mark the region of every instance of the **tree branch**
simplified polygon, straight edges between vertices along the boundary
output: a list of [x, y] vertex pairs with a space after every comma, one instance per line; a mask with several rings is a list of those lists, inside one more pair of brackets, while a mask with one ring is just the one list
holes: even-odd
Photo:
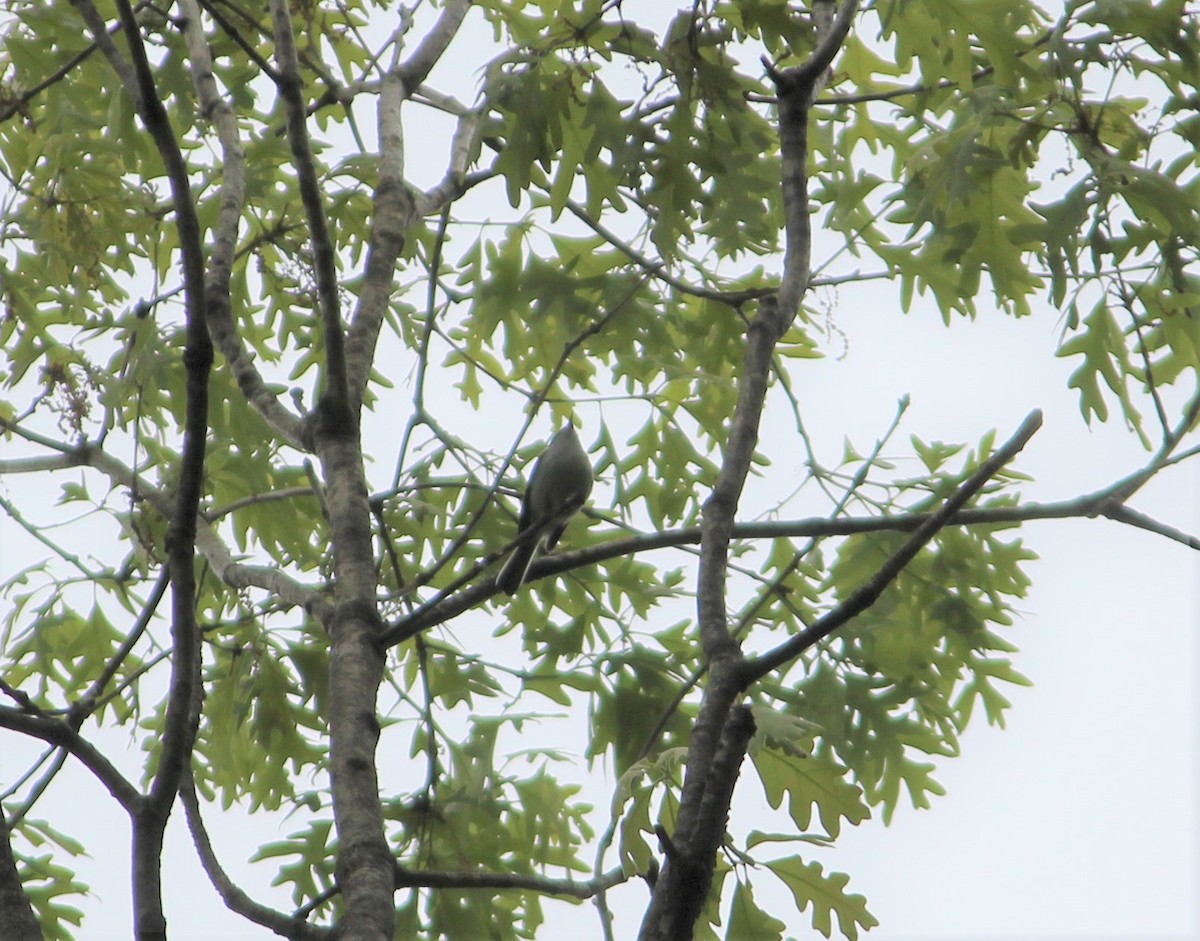
[[781, 97], [779, 125], [786, 244], [782, 282], [777, 296], [764, 298], [748, 330], [737, 399], [719, 476], [702, 509], [697, 601], [698, 632], [708, 666], [708, 677], [690, 739], [673, 840], [678, 852], [668, 865], [681, 864], [673, 878], [659, 878], [639, 936], [643, 941], [681, 941], [690, 937], [704, 898], [688, 903], [689, 893], [710, 886], [716, 851], [710, 851], [708, 835], [712, 814], [718, 812], [710, 786], [726, 799], [732, 796], [713, 776], [718, 750], [731, 722], [731, 710], [745, 686], [741, 679], [745, 660], [738, 641], [729, 630], [726, 603], [726, 580], [729, 546], [736, 513], [753, 458], [776, 346], [793, 320], [808, 284], [811, 249], [811, 233], [807, 194], [808, 118], [814, 88], [843, 42], [858, 1], [845, 0], [832, 27], [828, 23], [829, 4], [824, 0], [814, 6], [813, 15], [819, 39], [817, 49], [804, 66], [782, 73], [771, 70]]
[[403, 103], [414, 93], [443, 54], [458, 31], [470, 5], [469, 0], [450, 0], [444, 6], [438, 20], [422, 40], [408, 61], [389, 70], [383, 80], [378, 109], [379, 138], [380, 142], [379, 183], [375, 194], [369, 250], [359, 301], [348, 335], [347, 346], [350, 404], [355, 413], [360, 409], [378, 338], [392, 295], [395, 264], [404, 247], [407, 231], [420, 216], [416, 201], [404, 178], [405, 156], [402, 116]]
[[771, 293], [771, 288], [722, 291], [696, 287], [669, 273], [665, 262], [652, 260], [592, 217], [583, 207], [573, 200], [567, 199], [564, 204], [568, 210], [603, 239], [624, 254], [648, 275], [658, 280], [683, 294], [711, 300], [735, 306]]
[[1181, 531], [1176, 528], [1160, 522], [1140, 512], [1115, 501], [1109, 501], [1099, 509], [1099, 513], [1107, 518], [1166, 537], [1194, 549], [1200, 549], [1200, 538]]
[[486, 117], [484, 110], [471, 110], [460, 114], [451, 143], [449, 166], [441, 182], [431, 189], [415, 196], [415, 215], [422, 217], [441, 212], [470, 188], [496, 175], [495, 171], [481, 171], [468, 176], [468, 168], [477, 156], [477, 148]]
[[193, 780], [190, 772], [181, 784], [179, 793], [190, 832], [201, 863], [211, 883], [230, 910], [254, 923], [265, 927], [283, 937], [300, 941], [326, 941], [334, 936], [333, 929], [310, 925], [302, 919], [279, 912], [253, 900], [236, 885], [220, 865], [203, 822]]
[[396, 865], [396, 888], [423, 888], [495, 890], [520, 890], [536, 892], [546, 895], [584, 900], [592, 897], [599, 892], [628, 881], [630, 877], [618, 869], [589, 880], [557, 879], [543, 876], [479, 871], [453, 872], [414, 870]]
[[335, 249], [327, 221], [305, 121], [306, 117], [296, 45], [287, 0], [271, 0], [278, 68], [277, 85], [287, 116], [287, 133], [308, 225], [325, 347], [325, 386], [323, 396], [325, 412], [320, 418], [331, 430], [357, 428], [357, 416], [351, 411], [344, 336], [339, 303]]
[[90, 570], [77, 555], [51, 540], [40, 528], [27, 520], [14, 504], [0, 495], [0, 507], [10, 518], [33, 538], [48, 548], [59, 558], [75, 567], [86, 580], [95, 580], [100, 577], [97, 573]]
[[[332, 615], [332, 605], [319, 587], [309, 587], [290, 577], [277, 566], [258, 566], [235, 561], [230, 549], [210, 525], [202, 519], [198, 521], [195, 541], [196, 547], [222, 582], [234, 589], [256, 588], [269, 592], [285, 605], [302, 608], [328, 628]], [[171, 519], [174, 504], [167, 495], [108, 453], [89, 443], [69, 445], [32, 431], [0, 417], [0, 430], [16, 434], [26, 440], [56, 452], [56, 457], [41, 457], [0, 462], [0, 471], [7, 473], [29, 472], [89, 466], [104, 474], [113, 484], [125, 487], [147, 502], [165, 519]]]
[[80, 728], [85, 718], [92, 714], [104, 693], [106, 688], [147, 628], [170, 584], [170, 571], [164, 567], [160, 572], [150, 596], [144, 604], [137, 620], [120, 646], [81, 698], [70, 707], [67, 721], [76, 731]]
[[239, 136], [236, 116], [228, 103], [219, 93], [213, 73], [212, 55], [203, 33], [199, 0], [180, 0], [183, 13], [182, 29], [189, 55], [193, 80], [202, 112], [214, 125], [222, 149], [223, 163], [218, 201], [219, 209], [206, 281], [207, 322], [214, 339], [246, 399], [281, 438], [293, 447], [302, 448], [302, 421], [285, 407], [265, 383], [239, 333], [233, 316], [230, 289], [232, 265], [236, 254], [239, 223], [245, 200], [245, 156]]
[[1020, 451], [1042, 424], [1042, 412], [1034, 410], [1025, 420], [1011, 439], [973, 473], [940, 510], [928, 516], [912, 535], [867, 582], [842, 603], [816, 621], [806, 629], [767, 653], [747, 661], [742, 670], [744, 688], [791, 661], [834, 631], [873, 605], [887, 587], [939, 530], [946, 526], [971, 498]]
[[[204, 7], [223, 31], [240, 47], [247, 57], [252, 62], [273, 82], [278, 82], [278, 74], [268, 61], [260, 55], [257, 49], [228, 18], [217, 9], [216, 1], [210, 0], [201, 0]], [[259, 35], [266, 35], [268, 31], [242, 10], [233, 8]]]
[[0, 936], [11, 941], [43, 941], [43, 934], [35, 916], [29, 899], [23, 890], [11, 843], [9, 827], [0, 811]]
[[162, 750], [148, 799], [134, 807], [134, 885], [136, 928], [139, 938], [165, 938], [166, 924], [162, 909], [161, 882], [162, 837], [184, 764], [190, 754], [197, 726], [200, 665], [199, 635], [195, 620], [195, 579], [193, 565], [197, 510], [203, 487], [203, 469], [207, 435], [208, 381], [213, 355], [205, 319], [204, 265], [200, 226], [190, 188], [189, 173], [156, 87], [130, 0], [117, 0], [117, 8], [131, 59], [122, 58], [90, 0], [73, 0], [132, 100], [163, 161], [170, 185], [182, 260], [186, 319], [186, 336], [183, 360], [186, 372], [186, 409], [178, 489], [168, 530], [167, 549], [172, 576], [172, 671], [162, 738]]
[[[24, 818], [44, 793], [64, 766], [69, 756], [69, 752], [62, 748], [52, 746], [28, 769], [22, 777], [9, 788], [7, 793], [15, 794], [32, 776], [35, 770], [49, 759], [49, 764], [29, 789], [20, 806], [7, 816], [7, 825], [11, 828], [16, 827]], [[0, 811], [0, 821], [7, 815]]]
[[[1038, 520], [1104, 518], [1157, 533], [1192, 548], [1200, 548], [1200, 538], [1170, 527], [1124, 505], [1114, 496], [1126, 482], [1122, 480], [1097, 492], [1070, 499], [1046, 503], [1034, 502], [1008, 507], [964, 508], [953, 514], [945, 525], [972, 526], [1024, 523]], [[736, 523], [731, 532], [732, 539], [819, 538], [847, 536], [884, 532], [913, 532], [927, 522], [933, 513], [921, 512], [874, 517], [807, 518], [759, 523]], [[623, 556], [699, 544], [703, 535], [700, 527], [691, 527], [612, 540], [579, 550], [561, 551], [539, 558], [530, 569], [530, 581], [550, 577]], [[455, 595], [457, 589], [470, 582], [504, 552], [500, 551], [483, 559], [428, 604], [391, 624], [380, 640], [384, 646], [394, 646], [427, 629], [450, 621], [496, 594], [493, 583], [481, 583]], [[1132, 478], [1141, 480], [1144, 473], [1140, 471]]]
[[21, 709], [0, 706], [0, 727], [19, 732], [65, 749], [91, 771], [120, 805], [133, 816], [145, 800], [138, 790], [126, 780], [107, 757], [61, 719], [40, 715], [35, 715]]
[[399, 70], [398, 76], [404, 86], [406, 98], [413, 93], [425, 80], [432, 69], [445, 53], [458, 31], [471, 5], [471, 0], [447, 0], [438, 19], [425, 35], [412, 54]]
[[[98, 50], [99, 45], [94, 42], [70, 58], [57, 70], [16, 97], [6, 100], [0, 108], [0, 124], [4, 123], [14, 115], [20, 113], [25, 113], [29, 103], [44, 91], [65, 78], [78, 66]], [[121, 31], [121, 26], [117, 24], [107, 28], [106, 32], [111, 38]], [[142, 0], [135, 9], [135, 15], [153, 4], [147, 0]]]
[[731, 801], [749, 743], [755, 732], [755, 723], [749, 706], [743, 705], [731, 709], [717, 745], [697, 816], [697, 824], [687, 846], [667, 838], [667, 864], [659, 878], [665, 880], [671, 907], [663, 910], [659, 930], [666, 938], [691, 938], [694, 925], [704, 906], [712, 883], [715, 857], [725, 840]]
[[116, 46], [113, 37], [125, 27], [110, 28], [99, 13], [91, 0], [71, 0], [72, 5], [80, 15], [91, 32], [95, 44], [105, 56], [111, 66], [140, 113], [142, 108], [141, 96], [142, 90], [136, 73], [133, 67]]
[[393, 71], [384, 77], [378, 107], [378, 119], [380, 144], [379, 181], [374, 197], [371, 231], [365, 271], [357, 305], [347, 337], [347, 360], [350, 406], [357, 421], [371, 369], [379, 334], [392, 299], [395, 264], [405, 244], [407, 230], [417, 218], [413, 197], [404, 179], [405, 162], [402, 108], [406, 92], [404, 83]]
[[360, 435], [361, 401], [379, 328], [389, 303], [393, 268], [404, 237], [403, 201], [411, 201], [403, 185], [403, 141], [399, 110], [404, 90], [396, 77], [385, 78], [380, 101], [381, 137], [380, 173], [367, 274], [355, 320], [353, 342], [346, 341], [338, 308], [334, 247], [327, 227], [307, 136], [299, 71], [287, 0], [271, 0], [280, 73], [279, 87], [288, 116], [288, 134], [310, 225], [326, 345], [325, 386], [309, 440], [321, 463], [330, 524], [336, 606], [330, 623], [329, 724], [331, 797], [338, 840], [337, 872], [346, 909], [337, 929], [343, 937], [369, 941], [384, 941], [394, 936], [391, 855], [385, 836], [375, 752], [378, 742], [377, 696], [385, 662], [377, 641], [383, 627], [377, 608], [377, 577], [372, 550], [372, 530]]

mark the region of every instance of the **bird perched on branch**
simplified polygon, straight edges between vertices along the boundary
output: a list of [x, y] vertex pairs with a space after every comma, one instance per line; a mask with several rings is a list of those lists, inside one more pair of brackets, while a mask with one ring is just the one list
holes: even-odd
[[572, 424], [568, 422], [566, 426], [555, 434], [536, 462], [523, 498], [519, 521], [518, 542], [498, 574], [496, 582], [498, 588], [509, 595], [514, 594], [525, 581], [533, 561], [538, 554], [555, 546], [569, 522], [585, 503], [593, 486], [594, 470]]

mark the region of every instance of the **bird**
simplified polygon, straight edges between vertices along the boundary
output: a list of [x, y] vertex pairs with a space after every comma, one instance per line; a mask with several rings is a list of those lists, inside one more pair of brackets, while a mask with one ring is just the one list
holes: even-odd
[[496, 578], [497, 589], [512, 596], [526, 581], [531, 565], [538, 554], [555, 546], [569, 522], [583, 506], [592, 490], [594, 470], [572, 423], [568, 423], [553, 436], [537, 460], [523, 497], [518, 526], [517, 543]]

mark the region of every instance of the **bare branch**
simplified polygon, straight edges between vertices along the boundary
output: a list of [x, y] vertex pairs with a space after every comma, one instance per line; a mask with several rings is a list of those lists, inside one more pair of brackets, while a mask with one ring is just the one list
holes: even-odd
[[1124, 523], [1165, 537], [1194, 549], [1200, 549], [1200, 538], [1158, 521], [1138, 511], [1117, 502], [1108, 502], [1100, 511], [1102, 515], [1117, 522]]
[[627, 881], [629, 877], [618, 869], [589, 880], [581, 881], [520, 874], [477, 871], [457, 872], [420, 871], [405, 868], [398, 865], [396, 869], [396, 888], [418, 887], [456, 889], [500, 890], [511, 889], [537, 892], [547, 895], [579, 899], [587, 899], [604, 890]]
[[[261, 56], [255, 46], [243, 36], [241, 32], [221, 11], [216, 8], [216, 4], [210, 0], [201, 0], [205, 8], [224, 32], [241, 48], [251, 62], [255, 63], [264, 74], [274, 82], [278, 80], [278, 76], [275, 70], [268, 61]], [[233, 9], [258, 32], [264, 35], [267, 31], [240, 9], [233, 7]]]
[[170, 574], [168, 568], [163, 568], [136, 622], [120, 646], [80, 700], [73, 705], [69, 711], [68, 722], [73, 728], [79, 729], [84, 719], [92, 714], [105, 692], [106, 687], [115, 675], [147, 628], [165, 594], [170, 581]]
[[441, 58], [458, 31], [471, 4], [469, 0], [447, 0], [437, 21], [421, 41], [413, 53], [400, 69], [398, 77], [404, 85], [406, 97], [424, 81], [431, 70]]
[[[38, 779], [33, 784], [19, 807], [8, 816], [7, 822], [10, 828], [15, 827], [28, 813], [44, 793], [65, 764], [69, 754], [66, 750], [60, 747], [50, 746], [25, 774], [6, 791], [5, 797], [15, 793], [23, 787], [25, 782], [32, 778], [34, 771], [49, 760], [49, 764]], [[5, 815], [0, 814], [0, 819]]]
[[378, 108], [380, 148], [379, 183], [375, 193], [370, 240], [363, 282], [347, 339], [347, 363], [350, 405], [356, 416], [360, 409], [380, 332], [392, 299], [395, 264], [405, 244], [406, 232], [417, 218], [413, 197], [404, 179], [404, 142], [402, 113], [405, 91], [403, 82], [392, 72], [383, 79]]
[[653, 260], [637, 250], [606, 227], [592, 218], [583, 207], [573, 200], [568, 199], [565, 204], [572, 214], [604, 239], [628, 257], [646, 273], [683, 294], [708, 299], [735, 306], [771, 293], [772, 289], [768, 288], [726, 292], [696, 287], [669, 273], [664, 262]]
[[310, 925], [301, 919], [274, 910], [255, 901], [236, 885], [220, 865], [203, 822], [193, 780], [190, 772], [181, 784], [179, 793], [187, 821], [199, 859], [211, 883], [229, 909], [256, 924], [261, 925], [286, 938], [302, 941], [324, 941], [334, 936], [333, 929]]
[[10, 518], [33, 538], [51, 550], [55, 555], [76, 568], [86, 580], [96, 580], [99, 576], [88, 568], [78, 556], [56, 543], [46, 535], [42, 528], [35, 526], [26, 519], [16, 506], [0, 495], [0, 507]]
[[233, 501], [226, 505], [202, 511], [202, 516], [206, 522], [212, 523], [247, 507], [306, 498], [320, 501], [320, 493], [312, 486], [306, 487], [292, 487], [261, 493], [252, 494]]
[[0, 727], [19, 732], [65, 749], [91, 771], [123, 808], [132, 814], [141, 806], [144, 799], [137, 789], [124, 778], [116, 767], [97, 749], [61, 719], [32, 714], [21, 709], [0, 706]]

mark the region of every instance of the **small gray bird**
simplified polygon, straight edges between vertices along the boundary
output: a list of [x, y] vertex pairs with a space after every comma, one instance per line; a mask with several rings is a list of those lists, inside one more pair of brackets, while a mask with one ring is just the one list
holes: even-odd
[[514, 549], [499, 572], [496, 581], [497, 587], [506, 594], [513, 595], [526, 580], [531, 565], [538, 553], [554, 547], [571, 519], [581, 508], [590, 494], [593, 484], [594, 470], [572, 424], [568, 422], [551, 440], [536, 462], [523, 499], [519, 522], [518, 537], [525, 537]]

